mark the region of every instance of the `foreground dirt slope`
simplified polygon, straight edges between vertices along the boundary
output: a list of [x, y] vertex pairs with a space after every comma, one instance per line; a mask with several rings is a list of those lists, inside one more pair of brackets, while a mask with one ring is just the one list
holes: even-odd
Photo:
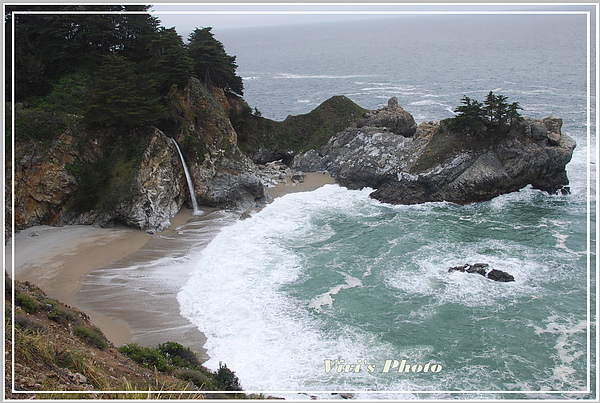
[[[233, 398], [231, 394], [200, 393], [207, 388], [174, 377], [178, 368], [163, 373], [140, 365], [117, 350], [93, 324], [85, 313], [73, 309], [47, 297], [41, 289], [29, 283], [12, 282], [6, 277], [5, 298], [6, 303], [5, 322], [5, 366], [6, 370], [5, 397], [9, 399], [54, 398], [98, 399], [123, 398], [169, 398], [196, 399]], [[14, 283], [15, 306], [12, 305], [12, 289]], [[12, 360], [13, 346], [15, 355], [13, 375]], [[15, 389], [18, 393], [12, 393], [13, 380]], [[15, 322], [13, 327], [12, 318], [13, 309]], [[234, 397], [247, 397], [239, 394]], [[117, 391], [130, 393], [113, 393]]]

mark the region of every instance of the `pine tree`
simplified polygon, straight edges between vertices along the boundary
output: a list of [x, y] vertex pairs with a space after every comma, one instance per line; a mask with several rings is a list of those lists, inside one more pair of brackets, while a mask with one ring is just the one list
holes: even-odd
[[457, 112], [457, 116], [450, 120], [450, 129], [464, 131], [471, 135], [479, 133], [485, 130], [485, 119], [484, 115], [483, 104], [480, 102], [463, 95], [461, 101], [463, 105], [456, 108], [454, 111]]
[[160, 120], [164, 115], [164, 107], [160, 104], [160, 99], [154, 88], [153, 82], [146, 77], [137, 73], [134, 68], [134, 64], [121, 56], [114, 53], [103, 57], [103, 62], [96, 75], [94, 83], [91, 89], [91, 101], [84, 118], [88, 125], [108, 127], [129, 128], [150, 125]]
[[227, 55], [221, 42], [215, 39], [211, 31], [212, 27], [207, 27], [201, 29], [197, 28], [190, 34], [189, 41], [189, 54], [194, 62], [194, 73], [200, 79], [206, 82], [238, 95], [243, 95], [243, 83], [241, 78], [236, 75], [237, 66], [235, 62], [236, 57]]
[[184, 87], [191, 76], [193, 71], [193, 60], [188, 55], [181, 36], [176, 33], [175, 28], [166, 29], [162, 27], [147, 45], [147, 51], [151, 57], [147, 64], [148, 73], [152, 75], [157, 84], [158, 91], [162, 95], [166, 95], [174, 84], [180, 88]]
[[450, 129], [463, 131], [470, 135], [482, 135], [483, 133], [496, 134], [505, 134], [509, 132], [512, 126], [523, 119], [518, 110], [522, 109], [516, 101], [509, 105], [506, 96], [502, 95], [497, 95], [490, 91], [487, 95], [483, 104], [464, 95], [461, 101], [463, 105], [456, 108], [457, 115], [453, 118], [447, 120]]

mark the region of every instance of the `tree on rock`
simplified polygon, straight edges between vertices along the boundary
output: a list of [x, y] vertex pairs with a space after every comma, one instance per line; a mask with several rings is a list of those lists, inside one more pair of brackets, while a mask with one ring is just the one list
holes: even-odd
[[194, 63], [194, 73], [201, 80], [238, 95], [243, 95], [243, 83], [241, 77], [236, 75], [237, 64], [235, 62], [236, 57], [227, 55], [221, 42], [215, 39], [211, 31], [212, 27], [201, 28], [197, 28], [190, 34], [189, 39], [188, 51]]
[[459, 114], [450, 120], [450, 128], [454, 130], [459, 130], [464, 131], [470, 134], [480, 133], [486, 130], [484, 113], [483, 108], [483, 104], [480, 102], [463, 95], [461, 101], [463, 105], [456, 108], [455, 111]]
[[461, 101], [464, 104], [454, 110], [457, 114], [456, 116], [447, 120], [450, 129], [463, 131], [470, 135], [482, 135], [486, 133], [493, 135], [508, 133], [514, 124], [515, 124], [523, 119], [518, 110], [522, 109], [516, 101], [509, 105], [506, 96], [502, 95], [497, 95], [490, 91], [483, 103], [472, 99], [464, 95]]

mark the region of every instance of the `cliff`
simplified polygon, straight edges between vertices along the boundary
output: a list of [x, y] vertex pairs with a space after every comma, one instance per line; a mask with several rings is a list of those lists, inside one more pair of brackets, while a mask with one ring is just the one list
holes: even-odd
[[292, 164], [293, 169], [308, 171], [328, 171], [340, 184], [353, 189], [368, 187], [376, 189], [370, 196], [385, 203], [406, 204], [446, 201], [462, 204], [489, 200], [502, 194], [516, 191], [528, 185], [550, 193], [567, 192], [568, 180], [565, 167], [571, 158], [575, 143], [570, 137], [561, 133], [562, 120], [555, 117], [548, 117], [542, 120], [525, 119], [504, 135], [471, 136], [466, 133], [451, 131], [444, 122], [425, 122], [415, 128], [414, 122], [407, 112], [397, 105], [397, 100], [391, 99], [387, 107], [369, 114], [355, 127], [348, 128], [333, 136], [324, 147], [297, 155]]
[[[186, 202], [190, 205], [190, 196], [179, 154], [170, 138], [175, 139], [180, 145], [190, 171], [198, 201], [204, 205], [245, 210], [264, 198], [263, 187], [253, 163], [241, 153], [237, 145], [237, 135], [229, 119], [231, 105], [223, 90], [203, 84], [193, 77], [184, 89], [170, 92], [169, 104], [172, 124], [159, 128], [153, 126], [124, 131], [116, 129], [91, 129], [77, 121], [52, 140], [36, 140], [20, 138], [17, 132], [15, 148], [15, 198], [14, 211], [16, 228], [20, 229], [35, 225], [91, 224], [101, 226], [110, 226], [117, 222], [139, 229], [165, 230], [170, 224], [170, 220]], [[6, 168], [9, 174], [11, 166], [9, 161]]]
[[110, 226], [117, 222], [136, 228], [161, 231], [170, 225], [170, 220], [184, 204], [190, 205], [190, 195], [181, 161], [172, 138], [180, 145], [189, 169], [198, 202], [203, 205], [242, 210], [262, 204], [266, 197], [256, 164], [281, 159], [295, 171], [328, 171], [341, 185], [354, 189], [369, 187], [375, 189], [371, 196], [383, 202], [401, 204], [446, 201], [462, 204], [487, 200], [531, 185], [548, 193], [567, 192], [568, 180], [565, 167], [571, 158], [575, 143], [570, 137], [561, 133], [562, 120], [553, 116], [540, 120], [526, 118], [501, 135], [475, 135], [450, 129], [447, 122], [426, 122], [417, 126], [412, 116], [392, 98], [387, 106], [377, 111], [366, 111], [343, 96], [333, 97], [308, 114], [288, 117], [284, 122], [276, 122], [254, 115], [242, 99], [191, 78], [185, 89], [169, 92], [170, 125], [140, 128], [124, 132], [116, 129], [91, 130], [80, 124], [73, 124], [51, 141], [17, 140], [15, 147], [15, 224], [17, 229], [42, 224], [52, 225], [83, 224]]

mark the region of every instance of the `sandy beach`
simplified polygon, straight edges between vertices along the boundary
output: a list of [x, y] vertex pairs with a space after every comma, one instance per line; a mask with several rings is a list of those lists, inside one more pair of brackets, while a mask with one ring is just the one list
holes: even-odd
[[[239, 218], [239, 214], [215, 209], [204, 209], [202, 216], [193, 216], [190, 210], [183, 208], [166, 231], [154, 235], [127, 227], [101, 228], [89, 226], [73, 226], [59, 227], [39, 226], [26, 229], [16, 233], [6, 246], [6, 271], [11, 275], [14, 247], [14, 279], [35, 283], [51, 297], [87, 313], [93, 321], [116, 346], [131, 342], [152, 347], [167, 341], [175, 341], [194, 349], [202, 359], [207, 357], [203, 347], [206, 337], [180, 313], [176, 295], [191, 273], [191, 265], [176, 265], [174, 270], [172, 263], [183, 260], [191, 249], [197, 251], [209, 243], [224, 225], [229, 225]], [[327, 174], [309, 173], [303, 182], [281, 183], [266, 190], [270, 201], [289, 193], [314, 190], [335, 181]]]

